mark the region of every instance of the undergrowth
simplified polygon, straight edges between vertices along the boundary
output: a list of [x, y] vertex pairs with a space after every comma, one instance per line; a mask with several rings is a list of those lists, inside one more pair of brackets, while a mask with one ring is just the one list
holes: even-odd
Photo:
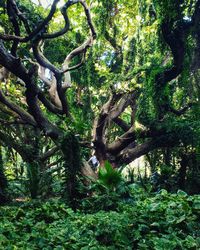
[[165, 189], [152, 196], [145, 195], [143, 190], [133, 187], [129, 200], [114, 202], [115, 206], [114, 210], [105, 211], [105, 210], [90, 209], [90, 213], [86, 213], [86, 208], [88, 204], [83, 203], [81, 209], [75, 212], [60, 200], [54, 199], [44, 202], [39, 201], [26, 202], [20, 205], [6, 206], [0, 208], [0, 249], [21, 249], [25, 250], [40, 249], [58, 249], [86, 249], [101, 250], [105, 249], [109, 250], [122, 249], [155, 249], [159, 250], [188, 249], [200, 249], [200, 195], [190, 196], [180, 190], [177, 194], [170, 194]]

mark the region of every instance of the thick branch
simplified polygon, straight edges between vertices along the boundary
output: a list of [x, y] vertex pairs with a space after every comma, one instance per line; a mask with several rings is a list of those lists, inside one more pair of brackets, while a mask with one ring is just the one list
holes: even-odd
[[3, 45], [2, 41], [0, 41], [0, 64], [5, 67], [11, 72], [25, 82], [26, 86], [26, 97], [28, 106], [30, 111], [38, 125], [45, 133], [45, 134], [50, 136], [52, 139], [56, 139], [59, 136], [60, 132], [55, 125], [54, 125], [45, 118], [38, 104], [37, 96], [38, 94], [38, 89], [36, 84], [35, 84], [37, 76], [36, 75], [37, 70], [36, 68], [32, 68], [29, 72], [25, 69], [20, 60], [14, 57], [6, 51], [4, 46]]
[[[170, 48], [173, 56], [173, 66], [170, 68], [165, 70], [161, 73], [157, 74], [156, 78], [157, 104], [158, 109], [159, 113], [159, 118], [162, 119], [165, 114], [168, 110], [169, 102], [166, 97], [162, 96], [165, 87], [167, 83], [174, 79], [182, 72], [185, 54], [185, 45], [186, 37], [191, 29], [194, 29], [195, 32], [197, 32], [200, 22], [200, 1], [198, 0], [195, 6], [195, 10], [191, 21], [187, 22], [183, 20], [177, 20], [176, 29], [172, 27], [176, 25], [172, 21], [166, 20], [162, 23], [161, 28], [164, 40]], [[163, 99], [167, 99], [164, 102]], [[175, 113], [179, 115], [178, 112]], [[173, 110], [170, 111], [173, 112]]]
[[58, 114], [63, 115], [63, 110], [59, 108], [50, 102], [41, 91], [39, 91], [38, 96], [38, 98], [49, 111], [55, 114]]
[[[20, 36], [20, 30], [17, 18], [16, 17], [15, 11], [14, 11], [13, 7], [12, 0], [8, 0], [7, 3], [7, 11], [8, 15], [13, 27], [15, 35], [18, 36]], [[15, 56], [16, 56], [16, 53], [19, 42], [18, 41], [14, 41], [11, 49], [11, 54]]]
[[112, 108], [109, 113], [109, 119], [113, 120], [114, 119], [121, 115], [124, 111], [130, 104], [135, 103], [135, 100], [138, 96], [137, 91], [132, 91], [134, 92], [124, 94], [121, 98], [118, 103], [115, 104]]
[[176, 146], [179, 142], [176, 137], [175, 135], [173, 136], [163, 136], [156, 138], [152, 139], [149, 141], [147, 141], [133, 148], [126, 149], [122, 152], [116, 157], [116, 162], [118, 162], [118, 165], [123, 164], [128, 164], [130, 163], [141, 156], [146, 154], [151, 151], [155, 149], [163, 147]]
[[136, 140], [136, 132], [135, 132], [133, 127], [131, 127], [128, 131], [121, 136], [112, 143], [107, 146], [107, 152], [116, 155], [114, 154], [118, 154], [121, 150], [125, 149], [128, 145]]
[[40, 50], [40, 45], [41, 39], [37, 39], [33, 44], [32, 47], [34, 56], [37, 61], [42, 67], [47, 68], [55, 74], [61, 73], [62, 72], [58, 69], [52, 64], [47, 60]]
[[129, 125], [124, 121], [120, 118], [118, 117], [114, 118], [113, 120], [115, 123], [116, 124], [124, 131], [127, 132], [129, 130], [131, 126]]
[[99, 161], [104, 161], [104, 160], [106, 153], [106, 149], [105, 144], [106, 146], [105, 135], [105, 131], [108, 121], [108, 119], [109, 113], [114, 104], [118, 101], [121, 96], [121, 94], [113, 94], [109, 99], [107, 103], [104, 104], [99, 115], [97, 120], [95, 122], [93, 132], [93, 139], [94, 147], [96, 150], [96, 155]]
[[153, 129], [135, 130], [134, 126], [132, 126], [128, 131], [118, 138], [113, 142], [109, 144], [106, 148], [107, 152], [113, 155], [116, 155], [120, 153], [120, 151], [122, 151], [134, 146], [135, 148], [136, 144], [136, 139], [157, 138], [163, 136], [167, 136], [171, 133], [170, 132], [163, 128], [158, 130], [157, 129]]

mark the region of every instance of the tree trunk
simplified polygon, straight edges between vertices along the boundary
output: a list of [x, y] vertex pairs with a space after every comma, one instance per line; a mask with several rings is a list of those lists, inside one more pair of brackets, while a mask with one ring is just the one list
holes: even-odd
[[79, 196], [78, 190], [77, 188], [78, 184], [77, 180], [77, 176], [80, 172], [81, 168], [80, 153], [80, 149], [78, 141], [74, 134], [70, 132], [66, 135], [62, 141], [61, 145], [61, 149], [64, 156], [65, 180], [64, 194], [63, 195], [69, 202], [73, 209], [76, 209], [76, 201]]
[[180, 164], [181, 166], [179, 170], [178, 181], [178, 187], [183, 190], [185, 190], [186, 173], [187, 172], [188, 160], [188, 156], [184, 154], [183, 153], [182, 158]]
[[27, 163], [27, 169], [28, 181], [29, 181], [28, 185], [31, 197], [33, 199], [37, 198], [39, 191], [39, 164], [35, 161]]

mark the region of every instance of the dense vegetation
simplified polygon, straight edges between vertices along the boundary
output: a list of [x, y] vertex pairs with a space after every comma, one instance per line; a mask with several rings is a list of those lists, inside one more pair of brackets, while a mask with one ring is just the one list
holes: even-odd
[[[200, 249], [200, 244], [200, 195], [200, 86], [199, 82], [200, 30], [200, 0], [47, 0], [0, 0], [0, 203], [1, 207], [0, 236], [0, 249]], [[95, 170], [95, 163], [87, 163], [92, 156], [96, 156], [99, 168]], [[132, 162], [142, 156], [140, 166], [135, 166]]]
[[36, 201], [19, 206], [5, 207], [1, 208], [1, 216], [3, 219], [0, 223], [0, 242], [3, 249], [102, 249], [156, 249], [160, 250], [177, 249], [199, 249], [200, 245], [200, 227], [199, 223], [200, 217], [200, 200], [199, 196], [188, 197], [184, 192], [180, 191], [176, 194], [170, 194], [163, 190], [158, 194], [153, 197], [144, 197], [143, 190], [139, 190], [139, 187], [133, 186], [130, 191], [132, 198], [128, 204], [119, 201], [115, 205], [114, 211], [91, 211], [86, 214], [80, 211], [75, 212], [63, 203], [57, 200], [51, 200], [47, 202], [40, 202]]

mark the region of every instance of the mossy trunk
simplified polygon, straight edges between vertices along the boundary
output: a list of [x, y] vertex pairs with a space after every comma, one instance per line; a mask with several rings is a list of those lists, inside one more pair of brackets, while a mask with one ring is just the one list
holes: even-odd
[[28, 183], [28, 187], [30, 194], [31, 198], [33, 199], [37, 198], [39, 191], [39, 164], [37, 162], [33, 161], [34, 162], [28, 162], [27, 165], [27, 171]]
[[76, 202], [79, 196], [78, 188], [78, 183], [77, 179], [78, 175], [79, 174], [81, 169], [80, 150], [79, 142], [73, 133], [68, 133], [64, 138], [61, 144], [62, 154], [63, 152], [64, 158], [65, 163], [64, 161], [65, 174], [64, 179], [65, 177], [65, 183], [63, 196], [68, 200], [71, 206], [75, 209], [76, 207]]

